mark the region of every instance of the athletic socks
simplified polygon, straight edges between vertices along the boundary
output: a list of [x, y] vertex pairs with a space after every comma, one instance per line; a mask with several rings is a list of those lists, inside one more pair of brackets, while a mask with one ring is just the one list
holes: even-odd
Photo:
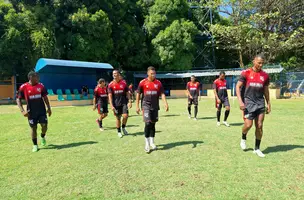
[[122, 125], [123, 130], [126, 126], [125, 124], [122, 124]]
[[198, 106], [195, 106], [194, 109], [195, 110], [194, 117], [197, 118], [198, 108]]
[[260, 139], [256, 139], [255, 146], [255, 150], [260, 149], [260, 145], [261, 141]]
[[98, 120], [99, 127], [102, 128], [103, 127], [102, 122], [102, 120]]
[[217, 112], [217, 121], [220, 122], [221, 111], [219, 109]]
[[224, 121], [227, 121], [228, 115], [229, 117], [230, 110], [226, 110], [225, 113]]
[[188, 106], [188, 112], [190, 116], [191, 114], [191, 106]]
[[44, 138], [46, 134], [41, 133], [41, 138]]
[[37, 138], [33, 138], [35, 139], [32, 139], [33, 144], [36, 145], [37, 145]]
[[117, 128], [118, 133], [121, 133], [121, 128], [119, 128], [121, 127]]
[[242, 134], [242, 139], [245, 140], [247, 139], [247, 134], [243, 133]]

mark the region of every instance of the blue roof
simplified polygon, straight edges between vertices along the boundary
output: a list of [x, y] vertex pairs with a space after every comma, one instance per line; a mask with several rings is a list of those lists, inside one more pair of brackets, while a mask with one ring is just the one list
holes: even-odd
[[48, 67], [52, 67], [56, 66], [57, 67], [69, 67], [84, 68], [103, 69], [113, 69], [113, 68], [110, 64], [106, 63], [87, 62], [82, 61], [78, 61], [62, 60], [54, 59], [40, 58], [37, 62], [35, 67], [35, 71], [38, 72], [44, 68], [48, 66]]

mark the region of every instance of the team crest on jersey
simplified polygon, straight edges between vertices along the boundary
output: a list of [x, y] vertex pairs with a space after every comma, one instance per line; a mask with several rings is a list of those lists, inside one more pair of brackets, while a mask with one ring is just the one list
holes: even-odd
[[253, 79], [253, 76], [249, 77], [252, 79]]
[[123, 88], [123, 85], [120, 85], [120, 88]]
[[146, 85], [146, 88], [148, 88], [148, 85]]
[[40, 92], [41, 92], [41, 88], [37, 88], [37, 91]]
[[262, 76], [260, 76], [260, 80], [264, 82], [264, 77]]
[[156, 84], [154, 84], [155, 89], [158, 89], [158, 85]]

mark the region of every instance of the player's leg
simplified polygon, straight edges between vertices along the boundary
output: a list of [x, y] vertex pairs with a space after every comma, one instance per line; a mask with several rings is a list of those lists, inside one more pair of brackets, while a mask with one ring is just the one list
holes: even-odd
[[256, 137], [254, 153], [255, 153], [260, 157], [265, 157], [265, 156], [260, 150], [260, 145], [263, 133], [263, 123], [265, 114], [263, 112], [261, 113], [256, 117], [255, 122], [255, 129], [256, 127], [255, 133]]
[[216, 114], [217, 118], [217, 126], [220, 126], [220, 119], [221, 115], [222, 103], [221, 103], [217, 105], [217, 110]]
[[150, 114], [149, 109], [142, 108], [143, 118], [144, 123], [145, 121], [145, 126], [144, 130], [145, 136], [145, 151], [146, 153], [150, 153], [150, 142], [151, 126], [151, 118]]
[[123, 113], [122, 116], [123, 118], [122, 123], [122, 127], [123, 133], [124, 135], [128, 135], [128, 133], [126, 129], [126, 127], [129, 115], [128, 114], [128, 109], [127, 105], [125, 105], [121, 108], [123, 109], [122, 112]]
[[198, 99], [196, 98], [193, 100], [194, 104], [194, 120], [197, 120], [198, 108]]
[[248, 112], [247, 110], [244, 111], [245, 115], [245, 118], [246, 116], [242, 130], [242, 136], [240, 145], [243, 151], [244, 150], [247, 148], [246, 145], [247, 134], [248, 132], [252, 126], [253, 125], [253, 121], [255, 117], [252, 113], [248, 113]]
[[121, 132], [121, 121], [122, 111], [122, 107], [116, 107], [114, 113], [114, 114], [116, 118], [116, 125], [118, 136], [118, 137], [122, 138], [123, 136]]
[[33, 148], [32, 150], [33, 152], [37, 152], [38, 150], [37, 135], [37, 124], [36, 124], [32, 126], [31, 127], [31, 135], [33, 144]]
[[150, 138], [150, 145], [154, 151], [155, 150], [157, 149], [157, 148], [154, 142], [156, 130], [155, 127], [156, 123], [158, 120], [158, 110], [152, 110], [150, 111], [151, 123]]
[[188, 112], [188, 116], [190, 120], [191, 117], [191, 106], [193, 102], [192, 99], [188, 98], [188, 108], [187, 106]]
[[40, 123], [41, 127], [41, 144], [42, 146], [46, 146], [46, 138], [45, 140], [46, 133], [48, 129], [48, 120], [46, 115], [41, 115], [38, 119], [38, 123]]

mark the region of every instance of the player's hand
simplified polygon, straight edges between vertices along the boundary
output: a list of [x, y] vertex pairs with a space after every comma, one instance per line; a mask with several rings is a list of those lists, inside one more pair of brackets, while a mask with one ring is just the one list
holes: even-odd
[[190, 95], [189, 98], [192, 99], [193, 99], [192, 95]]
[[140, 114], [140, 108], [138, 106], [136, 109], [136, 113], [139, 114]]
[[24, 110], [23, 112], [22, 110], [22, 113], [24, 117], [28, 117], [29, 116], [28, 112]]
[[96, 109], [96, 105], [93, 106], [93, 111], [97, 110]]
[[51, 109], [48, 109], [47, 111], [49, 118], [52, 114], [52, 113]]
[[266, 114], [269, 114], [271, 111], [271, 105], [269, 103], [267, 106]]
[[165, 111], [168, 112], [169, 111], [169, 107], [167, 103], [165, 106]]
[[219, 99], [217, 99], [217, 103], [220, 104], [221, 104], [221, 100]]
[[241, 103], [240, 104], [240, 110], [245, 110], [245, 106], [243, 102]]
[[116, 112], [116, 108], [115, 110], [114, 106], [111, 106], [111, 110], [115, 112]]

